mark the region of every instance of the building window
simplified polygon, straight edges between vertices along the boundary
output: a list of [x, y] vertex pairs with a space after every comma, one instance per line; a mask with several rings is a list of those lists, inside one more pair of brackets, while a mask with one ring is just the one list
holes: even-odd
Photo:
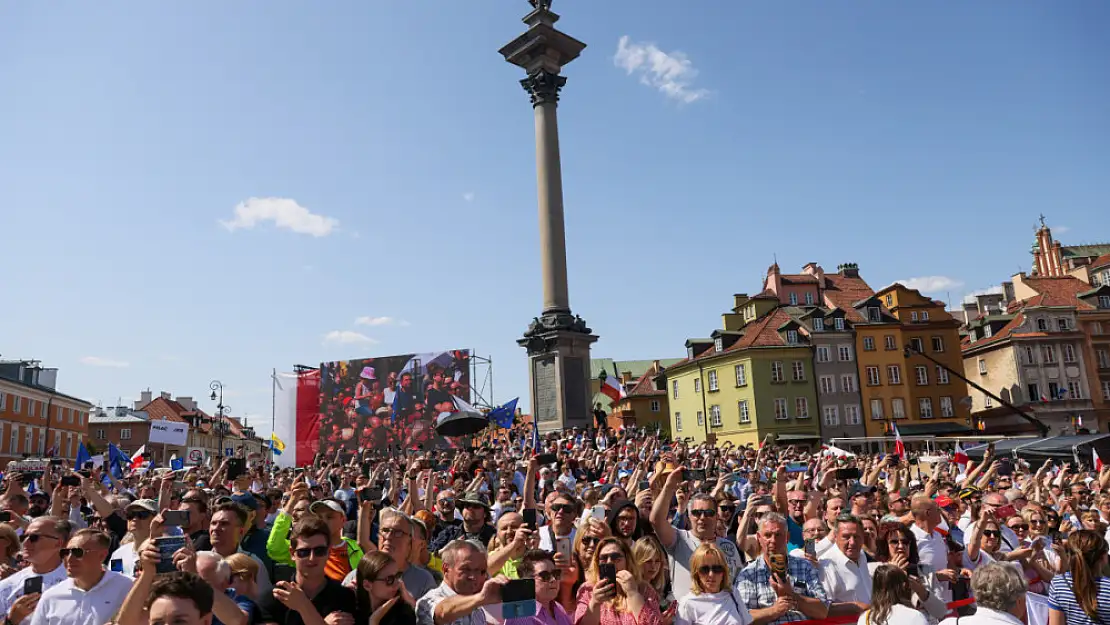
[[888, 383], [892, 385], [896, 385], [901, 384], [901, 377], [900, 366], [896, 365], [888, 365]]
[[1070, 320], [1067, 318], [1058, 318], [1057, 321], [1058, 330], [1062, 332], [1070, 331]]
[[812, 322], [813, 328], [815, 332], [820, 332], [824, 331], [824, 319], [817, 317], [819, 318], [814, 318]]
[[1068, 397], [1075, 400], [1084, 399], [1081, 385], [1079, 381], [1073, 381], [1068, 381]]
[[845, 421], [847, 425], [860, 425], [860, 418], [859, 407], [854, 404], [844, 405], [845, 411]]
[[131, 429], [127, 428], [122, 428], [120, 431], [120, 440], [131, 440]]
[[786, 332], [787, 342], [790, 345], [794, 345], [798, 343], [798, 332], [795, 330], [789, 330]]
[[811, 306], [814, 304], [814, 300], [813, 295], [810, 291], [805, 294], [805, 303], [807, 306]]
[[1048, 323], [1047, 319], [1043, 318], [1038, 318], [1036, 321], [1038, 331], [1044, 332], [1048, 331]]
[[96, 438], [100, 440], [106, 439], [105, 438], [105, 430], [103, 429], [97, 429], [96, 432]]
[[15, 424], [8, 424], [10, 436], [9, 445], [9, 452], [12, 456], [18, 454], [18, 432], [19, 426]]
[[1034, 383], [1027, 384], [1028, 398], [1030, 402], [1041, 400], [1042, 398], [1040, 394], [1038, 385]]
[[871, 417], [874, 420], [884, 420], [883, 399], [873, 399], [870, 401]]
[[1023, 346], [1023, 360], [1025, 365], [1036, 365], [1035, 351], [1032, 346]]
[[1065, 344], [1063, 347], [1063, 352], [1064, 356], [1063, 359], [1065, 363], [1072, 363], [1076, 362], [1076, 356], [1074, 346], [1070, 344]]
[[0, 410], [5, 410], [6, 408], [6, 397], [5, 393], [1, 392], [0, 393]]
[[916, 381], [918, 386], [923, 386], [928, 385], [928, 368], [925, 366], [915, 366]]
[[993, 328], [989, 324], [984, 326], [983, 330], [984, 336], [984, 338], [990, 338], [993, 334]]
[[987, 365], [985, 359], [980, 358], [978, 361], [978, 370], [980, 375], [985, 375], [987, 372]]
[[712, 392], [719, 390], [718, 382], [718, 378], [716, 370], [710, 370], [708, 373], [708, 390]]
[[1062, 398], [1061, 390], [1058, 383], [1054, 382], [1049, 382], [1048, 387], [1049, 396], [1048, 399], [1053, 401], [1058, 400]]
[[816, 350], [817, 357], [817, 361], [823, 363], [831, 361], [831, 351], [829, 346], [825, 345], [819, 345]]
[[696, 395], [701, 392], [701, 381], [700, 377], [693, 380], [693, 389]]
[[771, 382], [784, 382], [783, 363], [780, 361], [773, 361], [771, 364]]
[[672, 390], [674, 399], [679, 399], [679, 382], [675, 379], [672, 383]]
[[1056, 357], [1056, 352], [1054, 346], [1050, 345], [1042, 345], [1042, 351], [1043, 359], [1046, 364], [1053, 364], [1057, 362]]
[[849, 345], [839, 345], [838, 348], [838, 360], [842, 362], [848, 362], [852, 361], [852, 347]]
[[925, 322], [929, 320], [929, 312], [927, 311], [922, 311], [921, 314], [921, 321]]
[[716, 338], [714, 341], [714, 347], [716, 352], [720, 352], [723, 351], [723, 340], [720, 338]]
[[942, 419], [943, 418], [955, 417], [952, 399], [950, 396], [944, 396], [940, 398], [940, 406]]
[[660, 412], [661, 405], [659, 400], [651, 400], [650, 404], [650, 408], [651, 412], [656, 413]]
[[712, 405], [710, 407], [711, 427], [721, 427], [722, 423], [720, 413], [720, 409], [718, 405]]
[[1110, 381], [1103, 381], [1102, 386], [1103, 396], [1105, 400], [1110, 400]]
[[869, 386], [879, 386], [881, 383], [879, 367], [875, 366], [868, 366], [866, 369], [867, 382]]
[[1110, 368], [1110, 353], [1106, 350], [1101, 349], [1097, 351], [1097, 359], [1099, 368]]
[[835, 330], [839, 331], [843, 331], [845, 328], [845, 323], [843, 317], [838, 317], [834, 319], [834, 326]]
[[821, 394], [826, 395], [831, 394], [835, 392], [835, 382], [833, 376], [820, 376], [820, 390]]
[[803, 397], [796, 397], [796, 411], [795, 418], [809, 418], [808, 409], [808, 402], [807, 398]]
[[784, 398], [776, 398], [774, 401], [774, 406], [775, 418], [781, 420], [789, 418], [787, 407], [787, 400]]
[[920, 418], [925, 419], [930, 419], [934, 417], [933, 411], [932, 400], [931, 398], [919, 398], [919, 406]]
[[37, 411], [39, 402], [33, 399], [28, 399], [28, 415], [33, 418], [37, 416]]
[[797, 305], [798, 302], [796, 293], [791, 292], [789, 295], [789, 302], [791, 306]]
[[904, 400], [901, 398], [892, 398], [892, 418], [897, 419], [905, 419], [905, 411]]
[[936, 368], [936, 376], [938, 385], [945, 385], [949, 384], [949, 372], [945, 369], [938, 365]]
[[886, 350], [891, 351], [896, 350], [897, 347], [894, 335], [884, 335], [884, 346]]
[[697, 425], [703, 427], [704, 425], [704, 415], [702, 411], [697, 411], [696, 413], [696, 417]]
[[45, 454], [46, 432], [45, 428], [39, 428], [38, 435], [38, 453], [40, 456]]
[[852, 393], [856, 392], [856, 379], [854, 374], [843, 374], [841, 377], [841, 391], [845, 393]]
[[825, 406], [823, 409], [823, 422], [825, 426], [834, 427], [839, 425], [838, 406]]
[[[1104, 330], [1100, 321], [1095, 321], [1090, 324], [1091, 334], [1096, 335], [1102, 335]], [[1109, 298], [1110, 296], [1105, 296]]]
[[675, 419], [676, 431], [682, 432], [682, 421], [680, 412], [675, 412]]
[[792, 364], [792, 372], [794, 381], [805, 381], [805, 373], [804, 362], [795, 360]]
[[917, 321], [918, 323], [918, 315], [917, 311], [912, 311], [911, 314], [911, 321], [916, 323]]
[[32, 449], [32, 429], [28, 426], [23, 426], [24, 432], [24, 440], [23, 453], [31, 453]]
[[875, 351], [875, 345], [873, 337], [868, 336], [863, 338], [863, 347], [865, 351]]
[[748, 400], [741, 400], [738, 402], [739, 420], [740, 423], [750, 423], [750, 416], [748, 404]]
[[1106, 295], [1100, 295], [1098, 298], [1098, 308], [1103, 309], [1110, 309], [1110, 296]]
[[886, 296], [885, 294], [884, 300], [885, 304], [888, 308], [893, 306], [893, 299], [891, 294], [887, 294]]
[[923, 342], [921, 338], [916, 337], [910, 339], [910, 345], [913, 350], [920, 353], [924, 352]]
[[873, 322], [881, 322], [881, 308], [876, 306], [872, 306], [867, 308], [867, 313], [868, 321]]
[[984, 394], [984, 407], [987, 408], [992, 408], [993, 406], [993, 400], [991, 396], [986, 394]]
[[736, 386], [741, 387], [747, 385], [746, 378], [746, 366], [743, 364], [735, 365]]

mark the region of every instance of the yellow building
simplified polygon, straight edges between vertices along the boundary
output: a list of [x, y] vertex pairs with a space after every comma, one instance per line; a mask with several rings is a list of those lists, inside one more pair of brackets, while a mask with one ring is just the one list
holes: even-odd
[[642, 427], [650, 431], [658, 431], [667, 436], [671, 433], [667, 392], [656, 388], [655, 377], [661, 373], [662, 367], [659, 361], [654, 361], [651, 367], [637, 379], [626, 385], [626, 396], [615, 408], [608, 418], [610, 426], [621, 425], [628, 427]]

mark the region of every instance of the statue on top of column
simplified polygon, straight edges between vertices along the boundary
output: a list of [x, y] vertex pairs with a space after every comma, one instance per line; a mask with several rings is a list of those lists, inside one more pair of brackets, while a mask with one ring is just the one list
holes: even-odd
[[535, 9], [539, 10], [550, 11], [551, 9], [552, 0], [529, 0], [529, 2], [533, 7]]

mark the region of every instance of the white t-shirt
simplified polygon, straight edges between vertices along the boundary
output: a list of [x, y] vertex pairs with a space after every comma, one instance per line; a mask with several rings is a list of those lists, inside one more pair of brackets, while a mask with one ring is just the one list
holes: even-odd
[[[0, 582], [0, 617], [7, 616], [14, 601], [23, 596], [24, 583], [26, 579], [42, 575], [43, 579], [43, 592], [68, 579], [64, 564], [60, 564], [57, 568], [46, 574], [35, 573], [30, 566], [18, 571]], [[30, 616], [22, 621], [22, 623], [30, 623]]]
[[132, 586], [132, 580], [115, 572], [105, 571], [102, 578], [94, 587], [87, 591], [77, 588], [72, 579], [66, 580], [42, 594], [31, 621], [31, 625], [102, 625], [112, 620], [122, 605]]
[[687, 594], [679, 599], [675, 619], [675, 625], [748, 625], [754, 621], [745, 604], [738, 595], [735, 589], [731, 588], [725, 591], [696, 595], [692, 593]]
[[[690, 593], [692, 585], [689, 564], [694, 552], [702, 542], [688, 530], [675, 530], [676, 538], [674, 544], [664, 547], [670, 556], [672, 576], [673, 592], [674, 597], [682, 597]], [[726, 557], [729, 573], [729, 579], [725, 581], [730, 588], [734, 583], [740, 571], [743, 567], [743, 561], [736, 544], [724, 538], [717, 537], [714, 542]]]
[[110, 556], [109, 563], [113, 560], [122, 560], [122, 568], [121, 573], [127, 577], [133, 579], [135, 575], [136, 566], [138, 562], [138, 555], [135, 549], [135, 541], [121, 546]]
[[839, 548], [832, 548], [820, 556], [818, 568], [822, 583], [829, 599], [834, 602], [858, 602], [866, 604], [871, 603], [872, 589], [872, 578], [868, 566], [866, 556], [861, 552], [856, 562], [852, 562]]
[[892, 607], [885, 624], [874, 623], [870, 619], [870, 610], [866, 611], [860, 615], [857, 625], [929, 625], [928, 619], [919, 611], [900, 604], [897, 604]]

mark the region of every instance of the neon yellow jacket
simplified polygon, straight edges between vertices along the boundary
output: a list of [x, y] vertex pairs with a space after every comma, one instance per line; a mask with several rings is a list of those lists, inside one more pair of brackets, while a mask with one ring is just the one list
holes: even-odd
[[[293, 522], [292, 517], [283, 511], [278, 514], [274, 521], [266, 547], [267, 553], [276, 564], [294, 565], [290, 548], [290, 542], [288, 538]], [[341, 539], [346, 543], [350, 565], [353, 571], [364, 555], [362, 549], [355, 540], [344, 537]]]

